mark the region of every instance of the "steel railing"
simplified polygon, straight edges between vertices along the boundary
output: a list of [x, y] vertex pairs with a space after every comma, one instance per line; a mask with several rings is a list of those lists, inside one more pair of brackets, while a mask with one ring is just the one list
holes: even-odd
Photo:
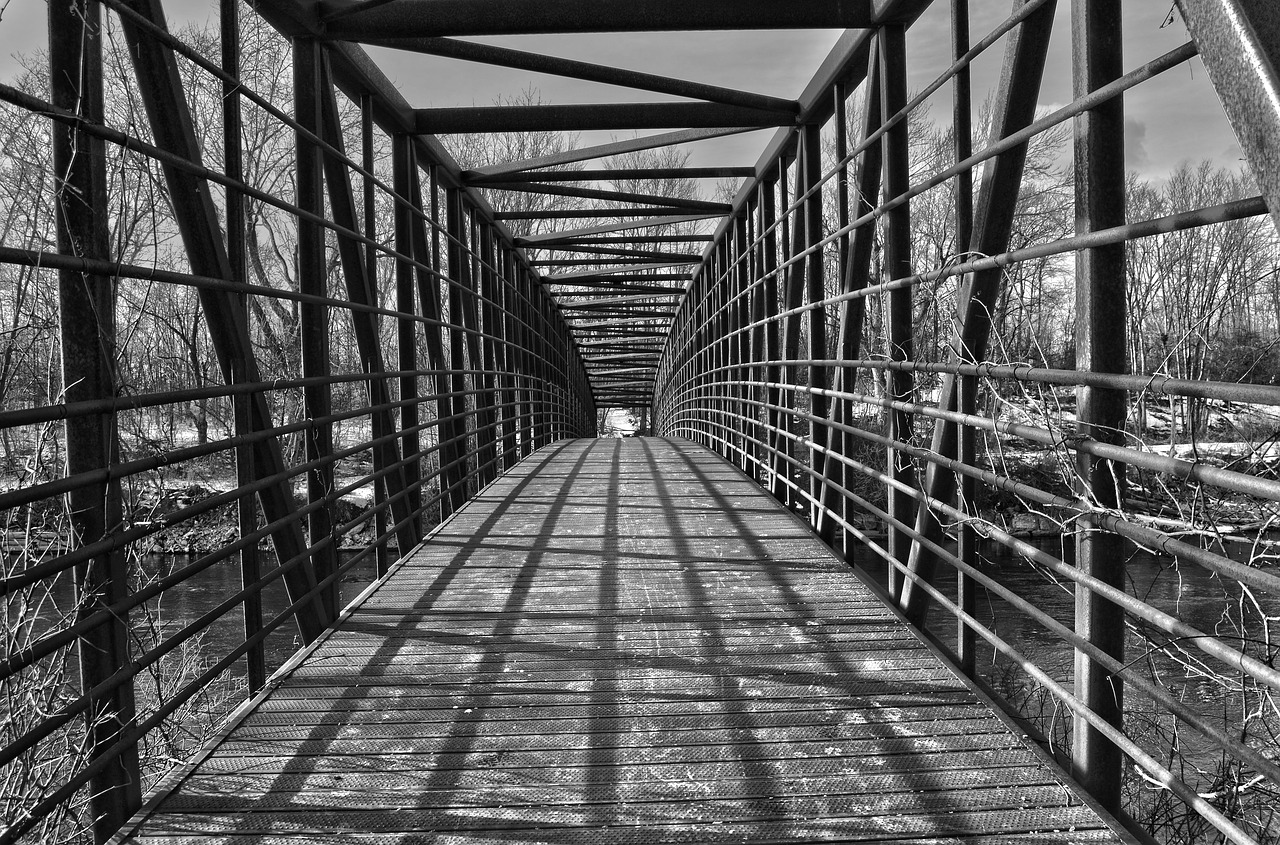
[[[315, 638], [341, 611], [340, 584], [363, 566], [384, 573], [431, 529], [505, 469], [555, 438], [593, 435], [597, 414], [564, 318], [536, 272], [442, 148], [397, 122], [397, 94], [376, 85], [334, 47], [282, 36], [253, 14], [241, 21], [236, 3], [224, 3], [221, 63], [167, 31], [152, 3], [114, 1], [51, 11], [50, 88], [0, 86], [9, 115], [54, 138], [29, 176], [51, 199], [22, 217], [30, 233], [11, 231], [0, 251], [4, 271], [62, 299], [61, 320], [44, 326], [32, 342], [56, 355], [46, 396], [11, 384], [0, 412], [13, 484], [0, 491], [7, 545], [2, 583], [6, 620], [0, 763], [5, 825], [0, 842], [105, 840], [139, 806], [141, 794], [175, 762], [171, 757], [258, 689], [288, 650]], [[175, 318], [146, 297], [156, 291], [197, 297], [190, 352], [209, 360], [177, 364], [160, 334]], [[293, 69], [292, 85], [257, 91], [245, 80], [242, 30]], [[199, 579], [236, 566], [239, 580], [186, 618], [165, 615]], [[155, 570], [146, 555], [211, 521], [220, 540]], [[217, 476], [199, 492], [159, 511], [145, 493], [173, 478]], [[123, 233], [128, 172], [155, 180], [154, 209], [127, 208], [142, 224]], [[190, 420], [197, 409], [222, 421], [199, 438], [152, 430], [158, 417]], [[285, 160], [267, 162], [249, 140], [284, 133]], [[278, 232], [298, 246], [250, 253], [249, 242]], [[208, 112], [223, 111], [206, 147], [192, 143]], [[64, 447], [47, 460], [37, 453], [42, 432]], [[300, 351], [268, 360], [279, 337]], [[248, 68], [258, 80], [273, 68]]]
[[[906, 93], [904, 25], [863, 32], [852, 71], [817, 97], [830, 99], [809, 124], [780, 134], [716, 235], [677, 313], [658, 372], [653, 413], [656, 433], [693, 438], [743, 468], [865, 572], [883, 595], [1055, 753], [1087, 791], [1144, 837], [1216, 836], [1231, 842], [1275, 841], [1280, 772], [1274, 753], [1280, 684], [1272, 626], [1280, 579], [1268, 564], [1268, 533], [1280, 488], [1269, 462], [1241, 468], [1163, 453], [1141, 442], [1142, 428], [1128, 418], [1128, 397], [1172, 397], [1276, 408], [1280, 389], [1271, 384], [1217, 382], [1127, 371], [1125, 248], [1139, 240], [1259, 218], [1262, 238], [1274, 238], [1262, 196], [1146, 219], [1126, 219], [1120, 96], [1199, 55], [1191, 42], [1125, 73], [1118, 63], [1119, 9], [1084, 3], [1074, 22], [1076, 98], [1046, 115], [1035, 108], [1055, 4], [1031, 1], [970, 47], [967, 3], [952, 3], [954, 63], [913, 98]], [[1004, 278], [1054, 256], [1075, 259], [1077, 356], [1074, 370], [1000, 358], [994, 315]], [[1076, 232], [1021, 245], [1009, 237], [1028, 147], [1061, 126], [1074, 126]], [[1221, 630], [1199, 630], [1181, 614], [1146, 601], [1126, 579], [1125, 560], [1136, 547], [1212, 574], [1228, 597]], [[1211, 518], [1193, 515], [1175, 529], [1134, 509], [1126, 490], [1143, 479], [1180, 486], [1169, 501], [1209, 498], [1248, 501], [1260, 550], [1243, 562], [1197, 537], [1225, 529]], [[950, 82], [953, 94], [952, 162], [915, 173], [908, 118]], [[1004, 72], [991, 114], [991, 140], [975, 151], [969, 144], [969, 64], [1001, 39], [1006, 45]], [[1077, 612], [1064, 619], [1017, 590], [988, 562], [998, 547], [1072, 590]], [[913, 250], [911, 200], [939, 193], [949, 205], [955, 250], [934, 267]], [[1238, 714], [1225, 722], [1187, 700], [1147, 658], [1174, 652], [1220, 688]], [[1011, 496], [1062, 539], [1054, 553], [1016, 533], [985, 502]], [[947, 333], [927, 346], [916, 319], [948, 279], [957, 305]], [[1007, 635], [1012, 614], [1075, 657], [1066, 667]], [[1009, 667], [1042, 696], [1018, 702], [992, 678]], [[1059, 476], [1054, 485], [1022, 472], [1007, 454], [1028, 453]], [[1174, 738], [1157, 743], [1137, 729], [1153, 712]]]

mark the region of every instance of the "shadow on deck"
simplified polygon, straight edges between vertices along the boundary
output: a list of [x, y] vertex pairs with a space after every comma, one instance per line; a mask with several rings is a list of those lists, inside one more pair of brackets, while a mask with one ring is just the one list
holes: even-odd
[[126, 828], [130, 842], [618, 842], [1067, 842], [1115, 841], [1117, 835], [1014, 733], [797, 520], [728, 463], [686, 440], [564, 440], [533, 455], [478, 496], [353, 605], [338, 628], [286, 667], [216, 743]]

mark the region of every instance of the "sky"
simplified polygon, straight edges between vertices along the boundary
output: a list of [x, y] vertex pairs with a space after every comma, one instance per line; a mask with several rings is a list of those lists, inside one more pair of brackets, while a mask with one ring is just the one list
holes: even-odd
[[[521, 49], [536, 49], [575, 59], [599, 62], [790, 98], [798, 95], [840, 34], [833, 30], [801, 30], [780, 32], [709, 32], [613, 35], [517, 36], [481, 40]], [[1198, 58], [1145, 84], [1126, 98], [1126, 164], [1142, 177], [1157, 181], [1183, 161], [1212, 160], [1221, 166], [1237, 166], [1243, 156]], [[371, 48], [370, 52], [413, 105], [423, 107], [490, 105], [497, 96], [534, 88], [545, 102], [572, 103], [662, 100], [660, 95], [457, 61]], [[1180, 19], [1165, 27], [1171, 0], [1141, 0], [1125, 3], [1125, 69], [1132, 69], [1184, 43], [1189, 37]], [[11, 81], [20, 68], [14, 56], [39, 50], [46, 41], [45, 0], [0, 0], [0, 80]], [[938, 2], [911, 29], [908, 42], [909, 89], [917, 91], [932, 81], [950, 64], [948, 3]], [[1071, 100], [1069, 0], [1060, 0], [1040, 105], [1047, 111]], [[753, 165], [776, 130], [766, 130], [688, 146], [691, 164]], [[168, 0], [164, 3], [172, 28], [189, 21], [217, 26], [217, 0]], [[972, 34], [976, 42], [1009, 13], [1010, 0], [972, 0]], [[975, 99], [979, 104], [998, 79], [1003, 44], [998, 44], [973, 65]], [[931, 102], [931, 114], [939, 123], [949, 121], [948, 87]], [[583, 134], [582, 144], [604, 142], [629, 133]]]

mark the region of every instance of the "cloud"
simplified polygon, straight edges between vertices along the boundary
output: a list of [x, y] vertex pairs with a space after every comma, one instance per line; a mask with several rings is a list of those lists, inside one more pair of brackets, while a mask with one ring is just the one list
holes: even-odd
[[1147, 132], [1146, 123], [1126, 116], [1124, 123], [1125, 141], [1125, 160], [1127, 169], [1142, 171], [1149, 167], [1151, 163], [1146, 147], [1146, 136]]

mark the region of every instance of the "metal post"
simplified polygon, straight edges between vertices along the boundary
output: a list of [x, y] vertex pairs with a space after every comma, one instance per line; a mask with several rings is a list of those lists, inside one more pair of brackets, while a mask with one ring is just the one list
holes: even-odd
[[[450, 367], [449, 390], [452, 402], [451, 416], [457, 418], [448, 428], [448, 439], [453, 455], [445, 467], [442, 453], [442, 490], [448, 491], [444, 499], [449, 505], [449, 513], [456, 512], [465, 502], [467, 497], [466, 480], [468, 464], [471, 457], [468, 449], [465, 422], [461, 417], [466, 411], [466, 337], [463, 330], [465, 302], [463, 288], [470, 286], [470, 255], [467, 249], [467, 217], [461, 189], [451, 188], [446, 193], [446, 209], [448, 244], [449, 359]], [[442, 439], [447, 432], [441, 431]]]
[[[754, 387], [767, 379], [767, 368], [760, 363], [768, 359], [764, 321], [767, 316], [766, 290], [767, 282], [764, 276], [764, 245], [759, 237], [762, 212], [761, 189], [757, 189], [745, 213], [745, 224], [747, 228], [747, 240], [751, 247], [750, 278], [752, 282], [750, 298], [750, 318], [754, 327], [750, 333], [747, 372], [753, 389], [746, 395], [757, 402], [766, 402], [767, 394], [764, 388]], [[751, 403], [747, 405], [752, 420], [749, 433], [756, 460], [753, 476], [762, 486], [769, 487], [772, 483], [766, 469], [768, 465], [765, 431], [761, 423], [761, 410], [758, 405]]]
[[[822, 458], [821, 487], [818, 502], [819, 533], [825, 543], [835, 549], [837, 537], [835, 514], [838, 510], [846, 522], [851, 515], [847, 511], [848, 499], [843, 493], [849, 480], [844, 464], [828, 455]], [[843, 230], [849, 223], [848, 150], [847, 86], [840, 82], [833, 90], [835, 137], [835, 156], [837, 163], [837, 227]], [[849, 252], [850, 234], [844, 233], [836, 242], [838, 253], [838, 278], [842, 284], [847, 277], [850, 260]], [[835, 399], [828, 411], [828, 419], [845, 423], [850, 417], [849, 401], [842, 399]], [[847, 301], [838, 306], [839, 319], [837, 326], [836, 357], [843, 355], [841, 349], [849, 305]], [[828, 432], [828, 442], [842, 454], [847, 454], [851, 444], [845, 432]], [[843, 390], [845, 385], [844, 373], [845, 367], [840, 366], [830, 375], [829, 382], [835, 391]], [[847, 556], [847, 532], [842, 532], [844, 552]]]
[[513, 314], [515, 330], [514, 334], [516, 359], [514, 367], [518, 414], [517, 424], [519, 453], [521, 460], [531, 454], [534, 448], [532, 363], [530, 353], [531, 342], [529, 327], [530, 313], [529, 308], [527, 274], [523, 267], [518, 267], [512, 279]]
[[[779, 307], [777, 271], [778, 265], [776, 217], [777, 199], [775, 185], [783, 185], [785, 194], [785, 173], [780, 162], [776, 179], [762, 179], [760, 187], [760, 227], [764, 234], [763, 241], [762, 272], [765, 280], [763, 309], [771, 318], [778, 313]], [[776, 451], [781, 447], [778, 432], [781, 422], [781, 411], [767, 410], [765, 414], [766, 426], [763, 448], [770, 493], [779, 501], [784, 501], [785, 493], [780, 474], [785, 472], [785, 466]], [[772, 384], [779, 382], [782, 368], [776, 363], [781, 357], [780, 325], [777, 319], [770, 319], [765, 328], [764, 340], [765, 358], [770, 362], [765, 369], [765, 382]], [[781, 391], [774, 386], [764, 389], [764, 400], [772, 408], [781, 405]]]
[[489, 229], [473, 220], [471, 227], [472, 269], [466, 287], [462, 292], [464, 305], [464, 325], [468, 330], [466, 336], [469, 366], [474, 370], [471, 381], [474, 392], [476, 456], [478, 474], [476, 483], [482, 485], [490, 481], [496, 449], [495, 416], [494, 412], [495, 398], [492, 377], [481, 371], [488, 370], [492, 361], [489, 348], [490, 338], [481, 336], [485, 326], [486, 300], [482, 292], [491, 284], [488, 279], [491, 274], [492, 241]]
[[[316, 581], [320, 582], [334, 574], [337, 569], [336, 542], [329, 542], [333, 531], [332, 511], [328, 499], [334, 488], [333, 464], [327, 461], [308, 471], [308, 498], [312, 503], [324, 501], [325, 505], [311, 511], [308, 518], [308, 530]], [[313, 38], [294, 39], [293, 52], [295, 117], [299, 124], [317, 135], [321, 133], [320, 92], [320, 45]], [[307, 379], [320, 379], [330, 376], [329, 354], [328, 307], [303, 301], [299, 307], [302, 376]], [[298, 236], [298, 276], [300, 292], [314, 296], [328, 296], [324, 236], [319, 224], [300, 217], [297, 222]], [[307, 384], [303, 390], [305, 412], [311, 423], [305, 436], [305, 456], [308, 463], [324, 461], [332, 456], [332, 423], [320, 422], [331, 414], [330, 386], [326, 384]], [[296, 138], [296, 187], [298, 208], [318, 215], [324, 215], [322, 168], [320, 150], [299, 131]], [[336, 579], [319, 592], [328, 618], [336, 618], [338, 607], [338, 583]]]
[[[1126, 373], [1126, 276], [1124, 244], [1081, 250], [1076, 256], [1076, 368], [1083, 372]], [[1076, 230], [1081, 234], [1125, 223], [1124, 106], [1119, 96], [1075, 118]], [[1072, 8], [1074, 93], [1079, 98], [1122, 75], [1121, 6], [1111, 0], [1074, 0]], [[1073, 723], [1073, 772], [1082, 785], [1110, 811], [1120, 808], [1123, 756], [1118, 748], [1077, 715]], [[1082, 585], [1076, 585], [1076, 631], [1089, 642], [1124, 662], [1125, 612]], [[1124, 589], [1124, 551], [1120, 537], [1101, 530], [1087, 515], [1076, 524], [1076, 563], [1081, 571], [1120, 589]], [[1077, 389], [1079, 434], [1104, 442], [1122, 445], [1128, 395], [1124, 390], [1081, 387]], [[1082, 702], [1113, 725], [1120, 726], [1123, 714], [1122, 683], [1081, 651], [1075, 651], [1075, 693]], [[1114, 509], [1120, 504], [1124, 482], [1124, 466], [1077, 453], [1078, 493], [1097, 508]]]
[[[361, 118], [361, 165], [368, 175], [363, 180], [364, 224], [364, 235], [373, 241], [377, 240], [376, 186], [373, 175], [375, 163], [373, 101], [373, 94], [366, 93], [360, 96]], [[378, 539], [375, 554], [376, 573], [379, 577], [387, 573], [390, 563], [388, 544], [386, 537], [388, 528], [386, 505], [387, 499], [387, 484], [385, 478], [379, 478], [374, 483], [375, 509], [375, 533]], [[373, 290], [377, 290], [378, 270], [377, 250], [365, 246], [365, 277]], [[374, 471], [380, 470], [377, 450], [374, 451]], [[383, 401], [390, 397], [383, 381]], [[408, 549], [397, 548], [398, 554], [407, 553]]]
[[[954, 153], [957, 162], [967, 159], [972, 153], [972, 106], [970, 68], [966, 65], [956, 74], [953, 85], [953, 119]], [[966, 170], [956, 176], [955, 210], [957, 251], [968, 248], [973, 228], [973, 188], [972, 171]], [[957, 60], [969, 50], [969, 0], [952, 0], [952, 29], [953, 57]], [[962, 620], [957, 621], [957, 655], [961, 670], [972, 676], [976, 670], [976, 640], [974, 630]], [[977, 535], [972, 525], [967, 520], [958, 527], [957, 555], [965, 563], [973, 567], [977, 562]], [[976, 414], [978, 380], [975, 375], [959, 376], [959, 411], [965, 414]], [[957, 603], [961, 610], [970, 615], [976, 610], [975, 584], [963, 571], [957, 571]], [[964, 426], [959, 432], [958, 459], [970, 467], [976, 463], [976, 433], [972, 427]], [[960, 507], [967, 515], [976, 516], [976, 480], [967, 474], [959, 477]], [[961, 360], [973, 364], [971, 351], [964, 347]]]
[[[59, 316], [64, 402], [110, 399], [116, 395], [115, 354], [115, 279], [66, 270], [59, 272]], [[50, 126], [55, 184], [55, 215], [59, 253], [101, 260], [110, 259], [105, 150], [103, 142], [55, 120]], [[49, 37], [50, 95], [53, 106], [76, 113], [92, 124], [103, 121], [103, 102], [100, 6], [92, 0], [48, 4]], [[139, 759], [135, 741], [89, 781], [89, 802], [95, 842], [105, 842], [141, 804]], [[82, 690], [89, 692], [129, 663], [129, 621], [126, 613], [111, 613], [109, 621], [86, 632], [77, 640]], [[66, 470], [69, 475], [103, 470], [119, 460], [115, 414], [103, 413], [69, 418], [66, 422]], [[121, 526], [123, 509], [118, 481], [81, 485], [68, 494], [73, 542], [81, 546], [96, 543]], [[128, 569], [123, 551], [102, 553], [75, 567], [77, 619], [85, 619], [128, 597]], [[97, 758], [136, 725], [133, 685], [127, 682], [91, 702], [86, 727], [90, 756]]]
[[[907, 103], [905, 47], [905, 26], [891, 23], [881, 28], [878, 38], [881, 58], [882, 112], [885, 121], [903, 109]], [[909, 203], [903, 203], [887, 213], [884, 252], [884, 272], [887, 280], [912, 275]], [[886, 316], [889, 360], [908, 361], [913, 358], [912, 291], [908, 287], [889, 292], [887, 299]], [[908, 120], [901, 120], [883, 135], [884, 183], [886, 198], [892, 199], [906, 192], [910, 184]], [[911, 549], [910, 536], [902, 529], [914, 521], [914, 499], [899, 487], [890, 487], [887, 494], [890, 518], [888, 548], [894, 559], [906, 566]], [[888, 475], [908, 488], [915, 485], [915, 470], [910, 456], [890, 446], [887, 457]], [[913, 390], [913, 374], [905, 370], [895, 370], [888, 373], [888, 397], [895, 401], [910, 402]], [[912, 439], [912, 414], [892, 408], [888, 413], [888, 436], [893, 440], [906, 442]], [[901, 578], [891, 566], [889, 573], [890, 594], [899, 594]]]
[[[417, 323], [411, 318], [416, 312], [414, 297], [415, 270], [412, 259], [422, 260], [415, 248], [412, 196], [412, 175], [417, 166], [411, 136], [397, 134], [393, 139], [393, 189], [396, 195], [394, 210], [394, 238], [396, 251], [401, 257], [396, 260], [396, 310], [402, 315], [397, 322], [397, 361], [400, 372], [399, 385], [401, 435], [400, 442], [403, 455], [407, 458], [420, 453], [418, 386], [416, 372], [418, 368]], [[420, 461], [415, 459], [406, 464], [406, 481], [410, 488], [409, 507], [420, 523], [421, 517]], [[435, 331], [434, 327], [427, 326], [425, 332]]]
[[[789, 313], [782, 325], [782, 349], [784, 364], [784, 382], [790, 385], [799, 385], [799, 366], [793, 362], [800, 358], [801, 330], [805, 316], [797, 310], [804, 304], [806, 266], [802, 260], [788, 264], [784, 282], [782, 308]], [[784, 242], [787, 246], [786, 260], [791, 261], [803, 250], [806, 236], [805, 215], [806, 210], [803, 204], [797, 207], [794, 220], [785, 212], [790, 204], [784, 195], [781, 202], [784, 213]], [[805, 191], [809, 168], [810, 146], [803, 142], [803, 128], [794, 167], [795, 179], [794, 198], [799, 199]], [[788, 409], [780, 423], [794, 435], [798, 434], [799, 422], [795, 414], [797, 395], [789, 390], [784, 397], [783, 405]], [[794, 459], [801, 455], [800, 448], [790, 436], [779, 442], [779, 448]], [[790, 508], [798, 503], [799, 493], [787, 484], [784, 488], [784, 503]], [[783, 461], [780, 466], [788, 479], [793, 473], [790, 461]]]
[[751, 273], [751, 255], [748, 237], [748, 214], [743, 213], [733, 221], [734, 250], [733, 255], [736, 268], [734, 290], [738, 297], [734, 328], [736, 332], [734, 344], [735, 369], [734, 378], [740, 383], [735, 389], [736, 398], [735, 409], [739, 418], [735, 422], [738, 431], [739, 455], [739, 466], [745, 472], [751, 472], [751, 445], [754, 432], [749, 419], [754, 409], [747, 401], [748, 384], [751, 379], [751, 332], [746, 328], [752, 321], [752, 309], [751, 293], [755, 290]]
[[500, 373], [499, 382], [501, 388], [500, 399], [502, 426], [502, 463], [504, 471], [510, 469], [518, 459], [517, 441], [518, 413], [513, 342], [515, 337], [515, 303], [513, 281], [518, 271], [515, 253], [505, 247], [499, 246], [502, 258], [502, 272], [495, 282], [496, 301], [492, 305], [492, 315], [499, 338], [494, 345], [496, 356], [496, 366]]
[[[240, 95], [234, 82], [223, 81], [224, 169], [228, 178], [243, 181], [242, 114]], [[245, 282], [247, 262], [244, 198], [235, 188], [228, 186], [225, 190], [227, 252], [232, 279]], [[222, 67], [230, 76], [239, 79], [240, 41], [238, 0], [222, 0], [220, 7]], [[254, 692], [264, 687], [266, 678], [265, 647], [260, 641], [245, 654], [248, 690]], [[261, 592], [246, 594], [242, 607], [246, 641], [255, 636], [263, 627]], [[255, 541], [240, 548], [241, 584], [246, 588], [260, 579], [262, 570]], [[257, 508], [253, 495], [246, 493], [237, 499], [238, 526], [241, 539], [257, 531]], [[237, 485], [242, 489], [247, 489], [255, 477], [253, 448], [242, 442], [236, 448]], [[236, 435], [242, 439], [252, 431], [251, 398], [245, 394], [237, 394], [233, 399]], [[240, 357], [233, 361], [233, 378], [238, 383], [246, 383], [246, 362]], [[250, 320], [247, 297], [242, 295], [237, 298], [246, 326]]]
[[505, 416], [501, 409], [501, 394], [497, 372], [500, 366], [500, 347], [504, 336], [502, 323], [497, 310], [501, 295], [499, 284], [499, 262], [502, 257], [492, 230], [486, 225], [482, 231], [482, 239], [484, 262], [482, 266], [480, 298], [480, 311], [483, 351], [483, 368], [486, 372], [482, 377], [485, 388], [484, 396], [487, 407], [487, 446], [488, 450], [486, 480], [492, 480], [503, 470], [499, 440], [501, 436], [500, 425]]
[[[811, 124], [802, 127], [800, 141], [804, 148], [802, 182], [804, 192], [808, 194], [803, 205], [803, 248], [812, 250], [804, 260], [804, 273], [807, 304], [811, 307], [807, 314], [809, 342], [808, 356], [811, 361], [827, 359], [826, 308], [818, 305], [825, 297], [824, 257], [822, 249], [817, 246], [823, 238], [823, 205], [821, 152], [822, 148], [821, 125]], [[829, 398], [815, 391], [828, 388], [830, 380], [828, 367], [810, 364], [808, 368], [809, 406], [813, 419], [809, 426], [810, 449], [808, 455], [808, 466], [821, 469], [825, 461], [824, 450], [829, 440], [829, 431], [825, 423], [830, 403]], [[812, 502], [809, 508], [811, 525], [829, 534], [832, 520], [824, 519], [822, 507], [825, 486], [821, 477], [809, 475], [809, 486]]]

